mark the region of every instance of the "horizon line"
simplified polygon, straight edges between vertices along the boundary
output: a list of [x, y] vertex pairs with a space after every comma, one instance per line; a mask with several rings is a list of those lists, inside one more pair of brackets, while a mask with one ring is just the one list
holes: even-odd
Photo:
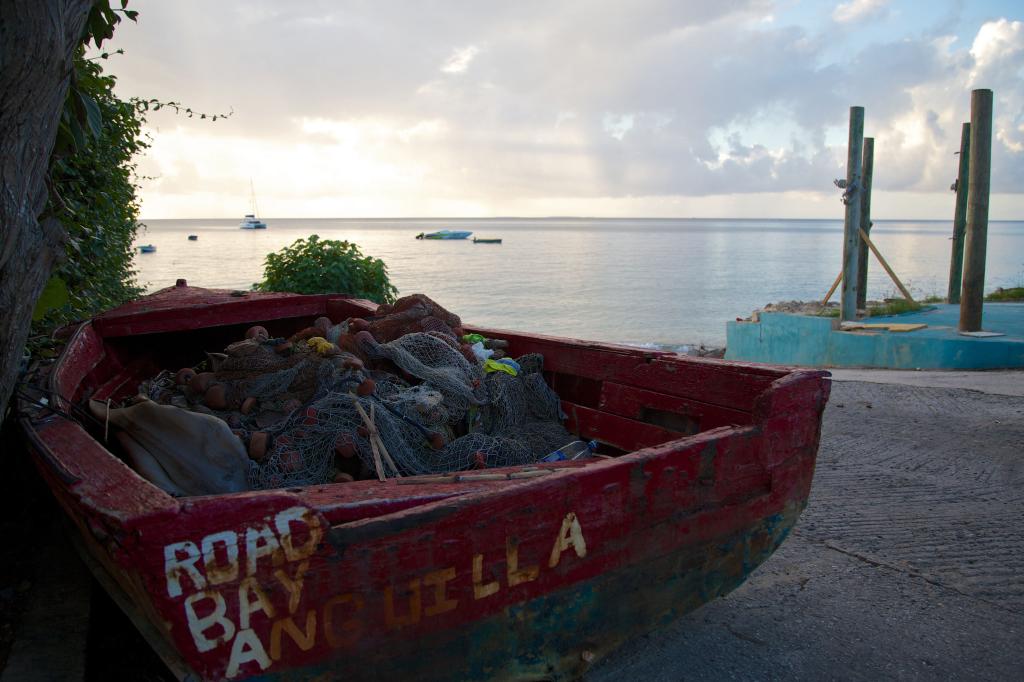
[[[781, 217], [670, 216], [666, 217], [642, 216], [619, 217], [609, 216], [585, 216], [550, 215], [546, 216], [478, 216], [464, 217], [442, 216], [353, 216], [349, 217], [333, 216], [308, 217], [264, 216], [262, 220], [331, 220], [354, 221], [459, 221], [492, 220], [568, 220], [591, 221], [661, 221], [674, 220], [687, 221], [710, 220], [759, 221], [768, 220], [803, 221], [844, 221], [844, 217], [803, 217], [799, 218]], [[872, 222], [903, 221], [926, 222], [953, 222], [952, 218], [881, 217], [872, 218]], [[139, 217], [138, 222], [162, 220], [217, 220], [234, 221], [235, 217], [208, 217], [153, 218]], [[989, 218], [987, 222], [1024, 222], [1023, 218]]]

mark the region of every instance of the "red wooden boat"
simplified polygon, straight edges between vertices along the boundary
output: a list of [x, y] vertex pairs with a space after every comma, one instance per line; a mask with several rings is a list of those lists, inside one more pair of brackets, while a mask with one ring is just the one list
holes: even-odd
[[808, 499], [829, 383], [826, 373], [693, 358], [626, 347], [502, 331], [475, 330], [511, 341], [510, 354], [543, 353], [546, 378], [562, 399], [569, 430], [600, 442], [613, 458], [474, 472], [449, 481], [393, 479], [176, 499], [143, 479], [101, 444], [101, 437], [63, 414], [84, 398], [126, 397], [159, 368], [181, 366], [196, 348], [222, 346], [256, 322], [286, 336], [324, 314], [336, 321], [373, 312], [374, 303], [337, 296], [223, 292], [179, 285], [100, 316], [78, 328], [50, 376], [50, 410], [23, 413], [21, 421], [40, 471], [76, 526], [88, 563], [175, 674], [183, 678], [238, 679], [253, 676], [294, 679], [572, 679], [626, 639], [651, 630], [737, 587], [785, 539]]

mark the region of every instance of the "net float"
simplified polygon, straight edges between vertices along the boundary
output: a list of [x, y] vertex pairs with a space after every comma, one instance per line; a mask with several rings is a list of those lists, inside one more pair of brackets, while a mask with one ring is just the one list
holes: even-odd
[[367, 378], [360, 383], [356, 389], [356, 393], [360, 396], [363, 397], [370, 395], [375, 391], [376, 385], [373, 379]]
[[215, 410], [226, 410], [229, 405], [229, 397], [227, 387], [223, 384], [211, 384], [204, 394], [204, 400], [207, 406]]
[[195, 375], [196, 377], [196, 372], [190, 367], [186, 367], [181, 369], [176, 373], [175, 382], [178, 385], [187, 385]]
[[243, 415], [247, 415], [253, 412], [257, 408], [258, 404], [258, 400], [254, 397], [248, 397], [242, 402], [240, 410]]
[[294, 450], [284, 451], [280, 456], [281, 465], [284, 470], [289, 473], [296, 473], [302, 470], [304, 463], [302, 456], [298, 451]]
[[261, 462], [265, 459], [270, 442], [270, 435], [266, 432], [258, 431], [251, 434], [249, 441], [248, 450], [249, 457], [254, 461]]
[[250, 339], [255, 339], [259, 341], [264, 341], [269, 339], [269, 333], [267, 329], [260, 325], [254, 325], [245, 332], [245, 338]]
[[342, 438], [338, 440], [335, 445], [335, 452], [337, 456], [348, 459], [356, 456], [357, 450], [354, 444], [350, 440]]
[[208, 390], [215, 377], [214, 373], [210, 372], [201, 372], [192, 377], [189, 382], [189, 386], [196, 394], [203, 395]]

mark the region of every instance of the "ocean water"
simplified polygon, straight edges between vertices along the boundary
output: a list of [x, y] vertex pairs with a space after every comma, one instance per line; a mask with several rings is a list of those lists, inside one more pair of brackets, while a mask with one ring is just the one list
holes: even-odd
[[[149, 220], [139, 234], [137, 244], [154, 244], [156, 253], [135, 255], [138, 281], [150, 291], [174, 284], [176, 278], [186, 278], [190, 285], [245, 290], [262, 277], [264, 256], [308, 235], [356, 242], [365, 254], [383, 259], [400, 294], [425, 293], [472, 324], [613, 342], [679, 348], [692, 345], [722, 346], [725, 342], [725, 323], [773, 301], [821, 299], [841, 268], [842, 220], [687, 220], [553, 219], [388, 219], [268, 219], [268, 230], [239, 230], [237, 220]], [[875, 221], [871, 239], [915, 297], [945, 293], [949, 267], [951, 223], [934, 221]], [[1021, 285], [1024, 278], [1024, 222], [991, 222], [989, 227], [986, 289]], [[502, 237], [502, 245], [416, 240], [415, 234], [447, 228], [473, 231], [477, 237]], [[896, 295], [896, 288], [873, 258], [869, 267], [868, 297], [879, 298]]]

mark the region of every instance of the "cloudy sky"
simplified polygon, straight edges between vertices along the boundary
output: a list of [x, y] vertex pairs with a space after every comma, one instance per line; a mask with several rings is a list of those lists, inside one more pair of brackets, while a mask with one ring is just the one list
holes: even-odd
[[990, 88], [995, 92], [992, 218], [1024, 219], [1024, 3], [996, 0], [851, 0], [842, 3], [789, 0], [588, 0], [492, 2], [466, 0], [272, 1], [132, 1], [139, 23], [122, 22], [111, 47], [126, 50], [105, 64], [119, 79], [119, 95], [181, 101], [196, 110], [234, 115], [213, 123], [160, 111], [149, 116], [152, 147], [141, 164], [144, 218], [237, 217], [248, 209], [250, 177], [256, 186], [261, 214], [270, 217], [464, 216], [841, 217], [843, 211], [831, 179], [844, 176], [849, 106], [866, 107], [866, 134], [876, 138], [874, 215], [880, 218], [951, 218], [961, 123], [969, 118], [971, 89]]

